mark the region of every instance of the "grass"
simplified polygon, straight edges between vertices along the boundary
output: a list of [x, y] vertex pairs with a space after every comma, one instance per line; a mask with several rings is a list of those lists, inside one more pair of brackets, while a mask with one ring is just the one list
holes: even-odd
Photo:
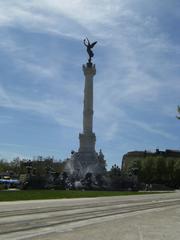
[[150, 194], [159, 193], [157, 192], [130, 192], [122, 191], [124, 192], [116, 191], [81, 191], [75, 190], [77, 191], [69, 190], [71, 191], [59, 190], [26, 190], [22, 191], [0, 191], [0, 201], [12, 201], [27, 200], [31, 200], [50, 199], [57, 199], [78, 198], [95, 197], [114, 196], [118, 196], [135, 195]]

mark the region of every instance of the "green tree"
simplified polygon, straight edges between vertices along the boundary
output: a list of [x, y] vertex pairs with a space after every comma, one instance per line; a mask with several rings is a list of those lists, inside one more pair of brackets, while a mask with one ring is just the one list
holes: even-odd
[[168, 181], [168, 172], [169, 170], [167, 168], [167, 160], [162, 156], [158, 156], [155, 158], [156, 168], [156, 172], [154, 177], [155, 177], [154, 181], [158, 183], [164, 184], [165, 183]]
[[111, 168], [110, 173], [109, 171], [110, 176], [120, 176], [121, 174], [121, 170], [118, 165], [114, 164]]
[[[180, 106], [178, 104], [177, 109], [178, 114], [180, 114]], [[176, 116], [178, 120], [179, 118], [180, 120], [180, 116]]]
[[8, 164], [7, 160], [3, 159], [0, 159], [0, 173], [3, 172], [5, 172], [9, 170], [9, 162]]
[[170, 157], [166, 159], [167, 163], [167, 167], [168, 171], [167, 174], [168, 174], [167, 178], [167, 182], [170, 187], [174, 187], [175, 181], [175, 165], [178, 160], [173, 159], [175, 158]]
[[141, 176], [142, 181], [146, 183], [153, 183], [156, 177], [156, 169], [155, 158], [150, 156], [149, 156], [145, 158], [143, 162], [142, 160]]
[[175, 187], [178, 188], [180, 187], [180, 160], [177, 160], [174, 167], [174, 177]]

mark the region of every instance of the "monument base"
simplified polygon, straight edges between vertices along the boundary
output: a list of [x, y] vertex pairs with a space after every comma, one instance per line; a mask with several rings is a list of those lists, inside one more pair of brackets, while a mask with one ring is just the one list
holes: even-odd
[[75, 177], [76, 178], [84, 178], [87, 173], [91, 173], [95, 176], [99, 174], [103, 175], [106, 171], [105, 165], [106, 165], [104, 158], [104, 156], [101, 151], [100, 151], [99, 155], [97, 152], [82, 152], [78, 151], [80, 152], [73, 152], [70, 159], [67, 159], [66, 162], [65, 166], [64, 171], [70, 175]]

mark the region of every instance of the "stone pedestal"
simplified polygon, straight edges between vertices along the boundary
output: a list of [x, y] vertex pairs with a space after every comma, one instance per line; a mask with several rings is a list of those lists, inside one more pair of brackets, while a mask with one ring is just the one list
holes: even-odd
[[90, 133], [92, 134], [79, 134], [80, 145], [79, 152], [95, 152], [95, 147], [96, 137], [94, 133]]
[[96, 152], [74, 152], [71, 157], [71, 158], [66, 161], [66, 165], [64, 170], [69, 174], [74, 176], [76, 178], [84, 178], [87, 173], [91, 173], [95, 176], [99, 174], [103, 175], [105, 172], [106, 171], [105, 166], [105, 162], [104, 158], [101, 158], [99, 154]]

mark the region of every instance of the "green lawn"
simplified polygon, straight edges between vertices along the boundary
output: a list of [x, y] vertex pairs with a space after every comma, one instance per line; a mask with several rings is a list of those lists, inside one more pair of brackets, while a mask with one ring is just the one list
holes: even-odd
[[0, 201], [9, 201], [28, 200], [48, 199], [54, 199], [73, 198], [78, 198], [95, 197], [112, 196], [116, 196], [135, 195], [150, 194], [159, 193], [157, 192], [130, 192], [110, 191], [77, 191], [69, 190], [71, 191], [59, 190], [26, 190], [22, 191], [0, 191]]

